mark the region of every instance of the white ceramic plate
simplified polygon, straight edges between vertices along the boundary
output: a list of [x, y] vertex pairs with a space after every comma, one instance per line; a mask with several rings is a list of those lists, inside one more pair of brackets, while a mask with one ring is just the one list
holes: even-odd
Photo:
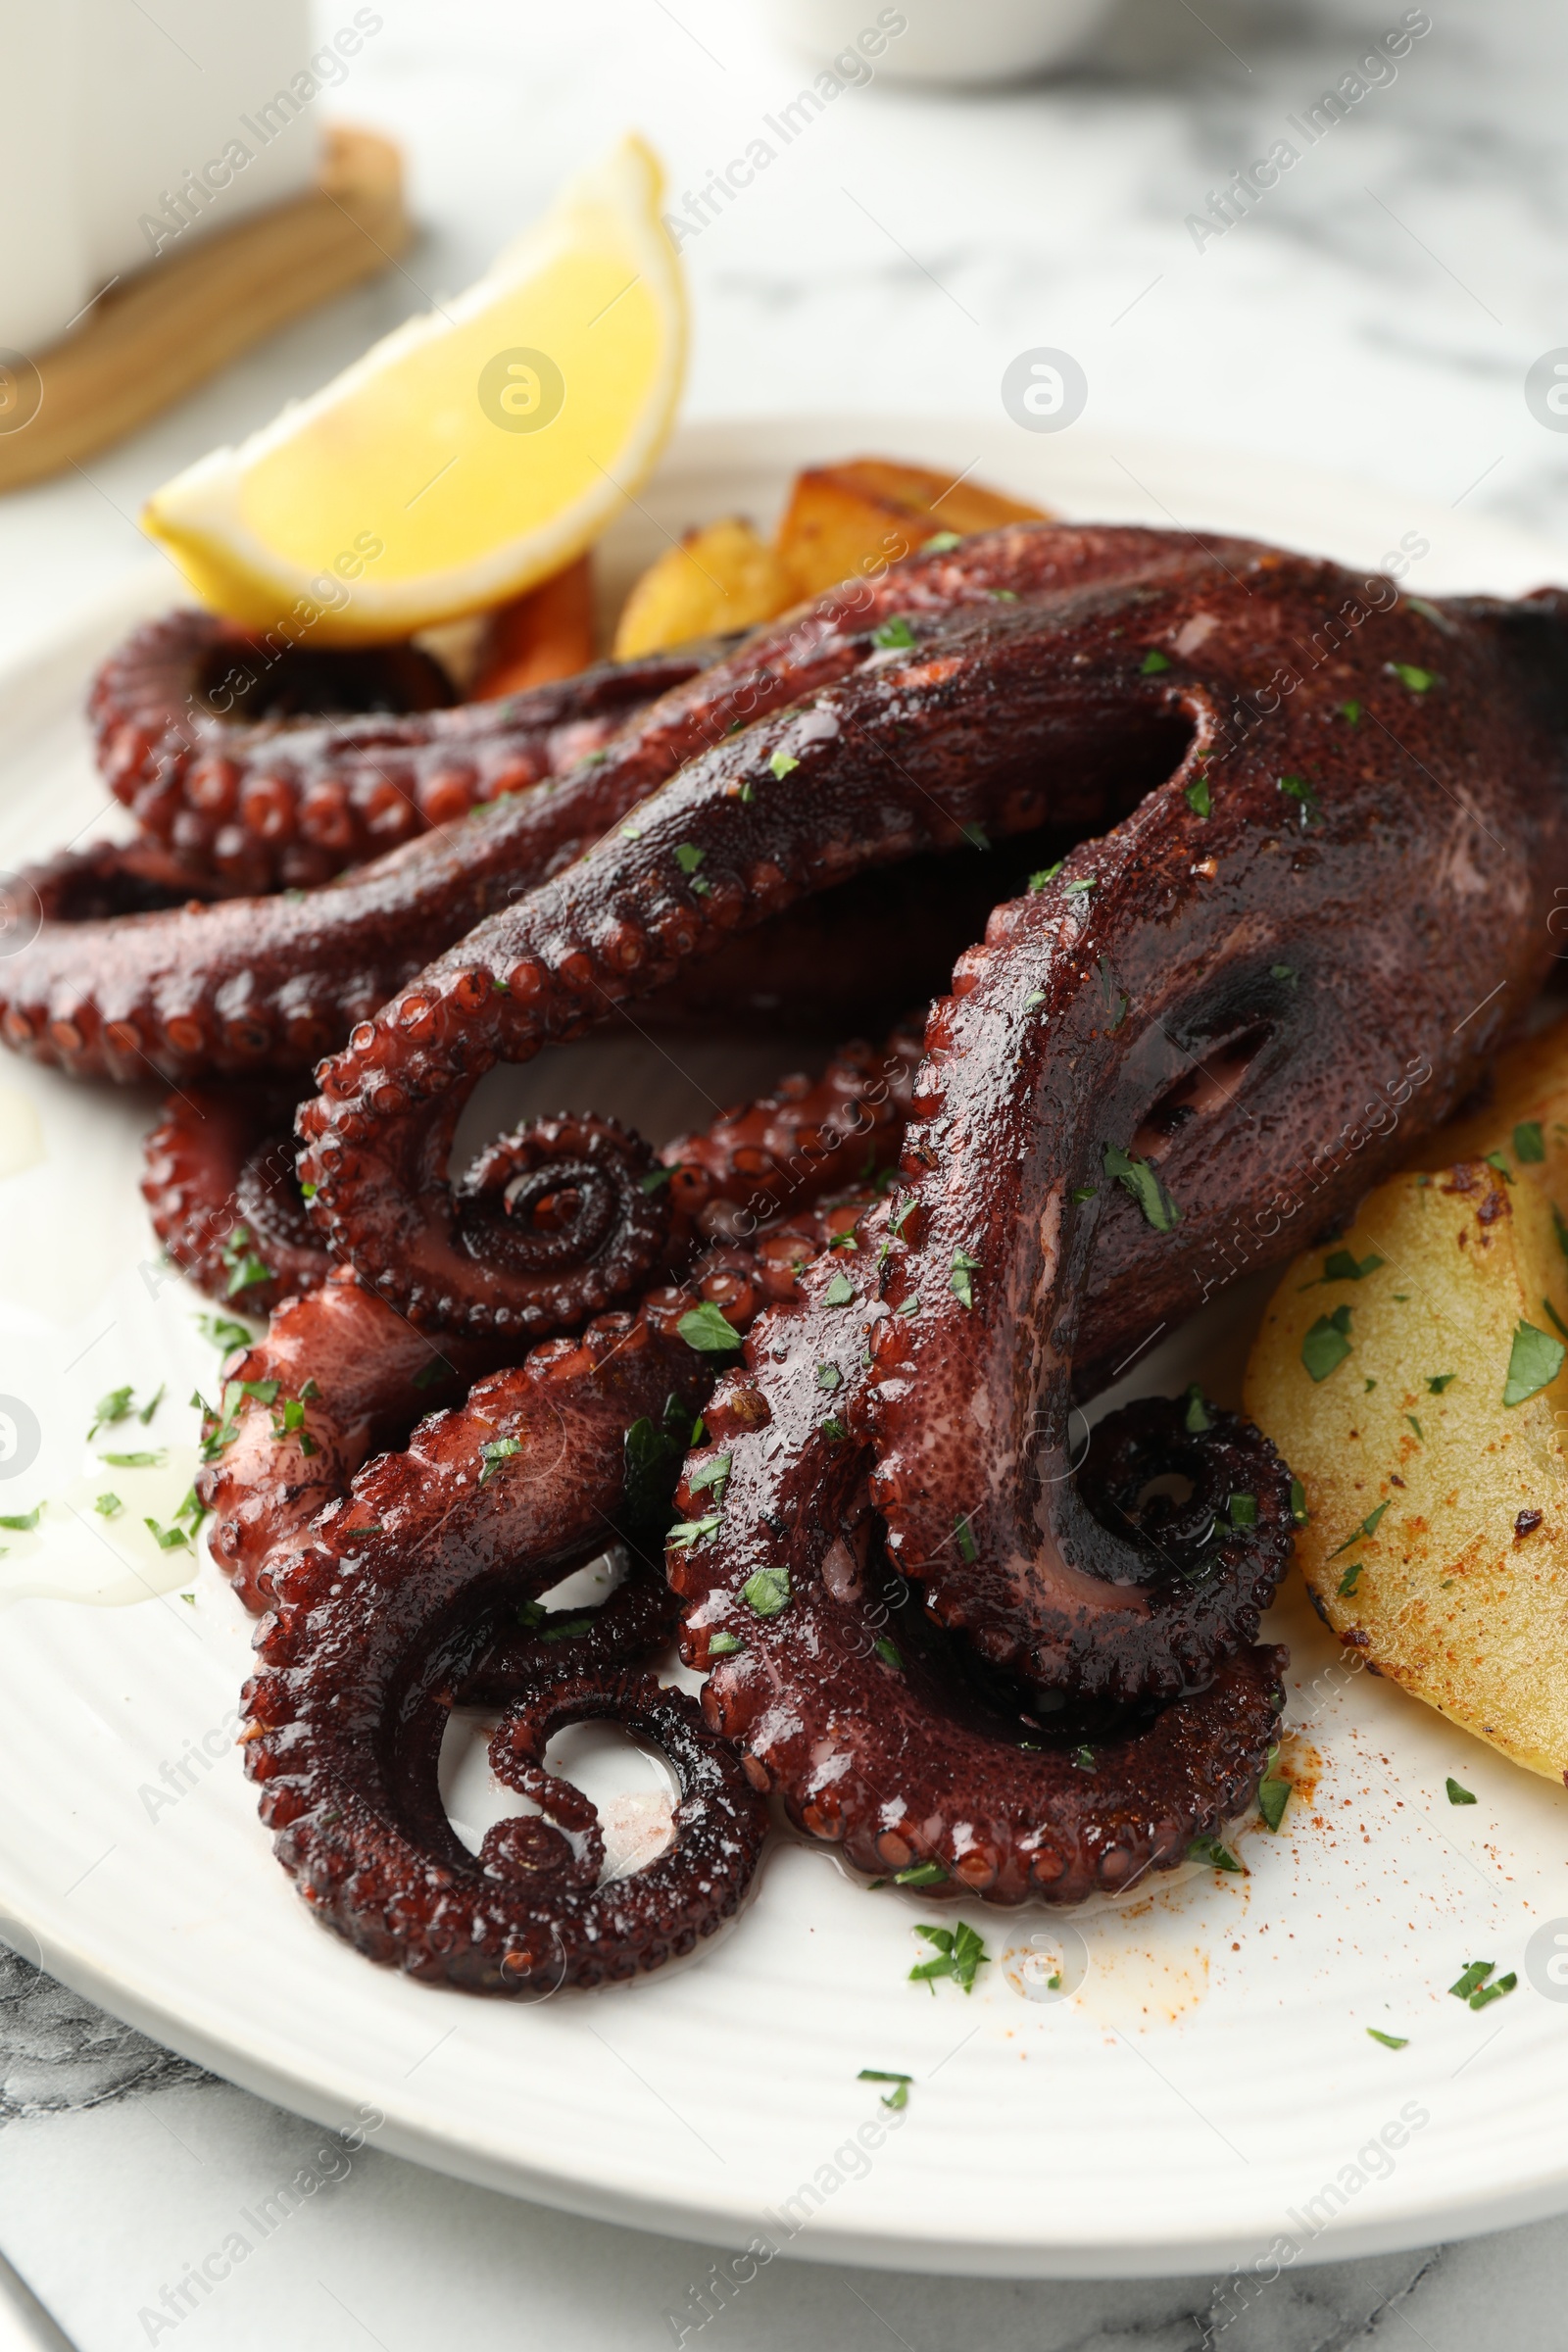
[[[1317, 1778], [1280, 1833], [1243, 1832], [1244, 1877], [1195, 1871], [1133, 1903], [1055, 1921], [1047, 1913], [967, 1913], [993, 1955], [972, 1995], [909, 1984], [918, 1901], [851, 1886], [827, 1852], [781, 1844], [738, 1927], [696, 1962], [626, 1989], [518, 2008], [420, 1988], [367, 1964], [315, 1926], [271, 1858], [231, 1742], [250, 1626], [214, 1571], [119, 1530], [172, 1512], [194, 1461], [189, 1391], [217, 1368], [190, 1292], [160, 1270], [135, 1187], [151, 1100], [110, 1095], [0, 1059], [0, 1390], [37, 1422], [37, 1458], [0, 1483], [7, 1515], [48, 1502], [39, 1530], [0, 1538], [0, 1901], [8, 1935], [78, 1989], [230, 2078], [333, 2127], [379, 2108], [386, 2145], [459, 2175], [584, 2213], [741, 2245], [760, 2230], [793, 2256], [994, 2275], [1124, 2275], [1256, 2264], [1248, 2291], [1283, 2265], [1517, 2223], [1568, 2205], [1568, 1992], [1544, 1966], [1555, 1921], [1568, 1938], [1568, 1793], [1523, 1775], [1388, 1686], [1354, 1675], [1304, 1607], [1287, 1604], [1271, 1631], [1293, 1643], [1293, 1752]], [[1396, 494], [1229, 456], [971, 425], [891, 426], [861, 417], [688, 428], [612, 551], [623, 573], [684, 524], [739, 506], [766, 517], [797, 464], [888, 447], [1041, 496], [1069, 514], [1250, 531], [1374, 564], [1411, 532], [1431, 542], [1409, 576], [1418, 588], [1521, 590], [1565, 567], [1521, 535]], [[74, 623], [0, 685], [0, 864], [54, 846], [101, 813], [76, 710], [89, 666], [134, 614], [164, 602], [166, 573], [153, 566], [145, 586]], [[663, 1135], [778, 1068], [776, 1054], [680, 1051], [679, 1070], [634, 1043], [564, 1054], [514, 1087], [513, 1102], [552, 1107], [563, 1098], [629, 1111]], [[1170, 1387], [1197, 1375], [1232, 1397], [1258, 1296], [1234, 1296], [1138, 1368], [1138, 1388]], [[85, 1444], [94, 1400], [124, 1381], [168, 1395], [149, 1430], [127, 1422]], [[1477, 2015], [1446, 1990], [1473, 1957], [1521, 1972], [1519, 1991]], [[653, 1768], [631, 1752], [599, 1752], [597, 1787], [622, 1786], [629, 1819], [658, 1795]], [[890, 2131], [865, 2066], [911, 2074], [909, 2106]], [[103, 1447], [169, 1449], [160, 1469], [96, 1469]], [[493, 1802], [470, 1764], [452, 1801], [465, 1820]], [[109, 1485], [127, 1507], [108, 1523], [90, 1505]], [[1448, 1805], [1449, 1773], [1478, 1802]]]

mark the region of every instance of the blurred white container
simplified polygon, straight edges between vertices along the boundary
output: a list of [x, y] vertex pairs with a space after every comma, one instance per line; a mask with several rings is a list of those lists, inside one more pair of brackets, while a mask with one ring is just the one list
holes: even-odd
[[102, 285], [205, 233], [308, 187], [315, 174], [320, 122], [303, 91], [320, 77], [312, 74], [310, 0], [161, 0], [155, 17], [121, 0], [0, 0], [0, 148], [13, 200], [0, 217], [0, 346], [25, 350], [58, 337]]
[[[793, 46], [825, 61], [838, 52], [863, 47], [859, 37], [867, 31], [890, 36], [875, 60], [875, 71], [892, 78], [955, 85], [987, 85], [1025, 75], [1064, 63], [1081, 50], [1109, 10], [1114, 0], [899, 0], [896, 7], [879, 7], [874, 0], [764, 0], [779, 34]], [[891, 20], [903, 19], [905, 28], [894, 32]]]

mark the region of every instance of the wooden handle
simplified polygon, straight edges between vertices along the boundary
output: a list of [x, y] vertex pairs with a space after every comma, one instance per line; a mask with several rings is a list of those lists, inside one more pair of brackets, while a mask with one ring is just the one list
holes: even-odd
[[326, 128], [317, 188], [167, 255], [104, 294], [75, 330], [31, 358], [39, 382], [21, 381], [16, 415], [36, 412], [8, 431], [0, 403], [0, 491], [43, 479], [133, 431], [249, 347], [293, 318], [381, 270], [408, 246], [413, 230], [403, 203], [401, 155], [395, 144], [373, 132], [333, 123]]

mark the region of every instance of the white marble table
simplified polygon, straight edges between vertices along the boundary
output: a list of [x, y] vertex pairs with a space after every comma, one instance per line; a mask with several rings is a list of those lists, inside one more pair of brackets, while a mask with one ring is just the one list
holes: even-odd
[[[689, 415], [816, 410], [998, 416], [1006, 363], [1043, 344], [1070, 351], [1085, 372], [1091, 425], [1309, 459], [1454, 505], [1467, 501], [1562, 536], [1568, 574], [1568, 443], [1526, 406], [1527, 371], [1568, 337], [1568, 162], [1560, 138], [1568, 20], [1546, 0], [1446, 11], [1330, 132], [1310, 142], [1290, 127], [1403, 12], [1331, 0], [1126, 0], [1090, 64], [1054, 84], [955, 98], [875, 82], [848, 90], [685, 243], [697, 318]], [[420, 2172], [368, 2145], [208, 2300], [185, 2312], [164, 2292], [318, 2147], [316, 2130], [206, 2079], [0, 1956], [0, 2245], [84, 2352], [113, 2352], [177, 2335], [197, 2346], [421, 2346], [433, 2339], [612, 2352], [674, 2343], [710, 2253], [529, 2209]], [[428, 298], [462, 285], [587, 150], [636, 123], [664, 154], [680, 211], [809, 77], [740, 0], [381, 0], [382, 24], [331, 103], [406, 141], [424, 237], [403, 266], [255, 354], [134, 441], [60, 481], [0, 503], [0, 652], [9, 653], [146, 555], [133, 518], [145, 492], [206, 447], [255, 426]], [[1223, 2329], [1217, 2280], [1064, 2286], [938, 2280], [779, 2264], [687, 2344], [1030, 2347], [1348, 2347], [1372, 2343], [1557, 2345], [1568, 2266], [1567, 2221], [1496, 2238], [1289, 2274]], [[1284, 138], [1301, 152], [1238, 223], [1210, 233], [1209, 196]], [[326, 0], [322, 35], [353, 12]]]

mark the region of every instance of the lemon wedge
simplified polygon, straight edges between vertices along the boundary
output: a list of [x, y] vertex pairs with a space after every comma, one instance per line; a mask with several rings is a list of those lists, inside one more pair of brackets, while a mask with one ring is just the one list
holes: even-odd
[[503, 252], [487, 274], [459, 298], [403, 324], [342, 374], [236, 449], [218, 449], [155, 494], [142, 517], [208, 606], [246, 623], [334, 644], [370, 643], [459, 616], [519, 594], [579, 557], [647, 478], [672, 423], [685, 359], [685, 300], [678, 260], [659, 218], [662, 173], [648, 147], [632, 137], [566, 188], [549, 214]]

